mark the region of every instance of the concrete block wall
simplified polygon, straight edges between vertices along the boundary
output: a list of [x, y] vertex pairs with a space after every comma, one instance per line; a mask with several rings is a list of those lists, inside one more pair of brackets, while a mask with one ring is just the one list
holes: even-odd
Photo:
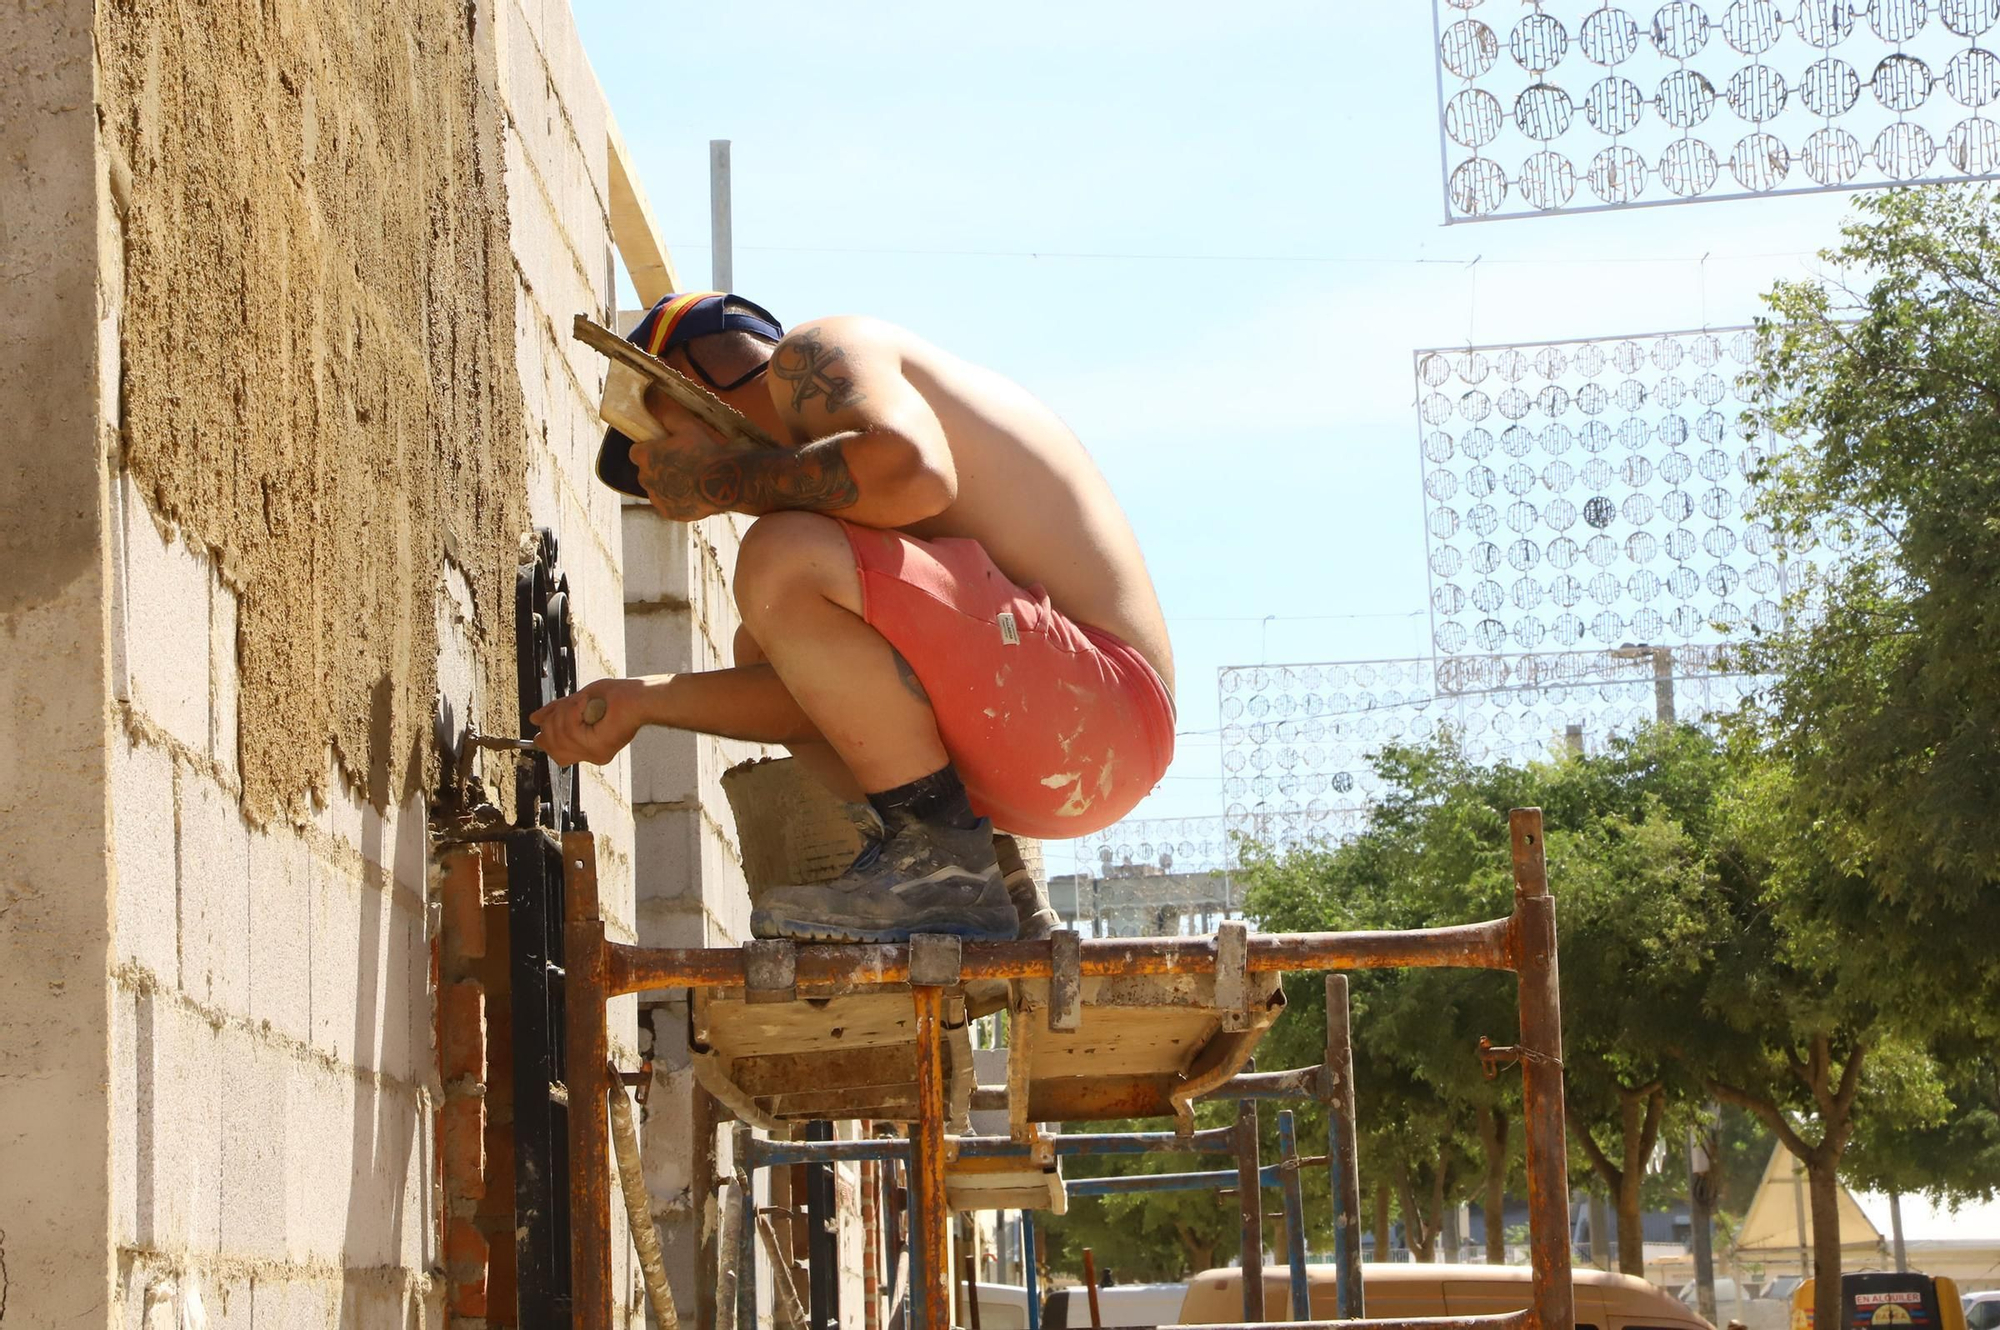
[[438, 1257], [432, 1121], [436, 1084], [430, 1032], [428, 842], [422, 802], [379, 811], [334, 772], [325, 804], [300, 821], [254, 829], [238, 811], [236, 595], [213, 559], [158, 522], [122, 475], [114, 481], [110, 551], [112, 716], [107, 784], [113, 920], [110, 965], [111, 1234], [117, 1269], [110, 1324], [148, 1327], [148, 1305], [185, 1315], [198, 1304], [213, 1323], [259, 1327], [341, 1323], [438, 1325], [442, 1309], [428, 1272]]
[[[630, 748], [635, 822], [637, 917], [640, 942], [649, 946], [732, 946], [748, 939], [748, 900], [736, 830], [720, 786], [721, 774], [737, 762], [772, 753], [766, 747], [677, 731], [648, 730]], [[634, 676], [730, 666], [738, 620], [729, 587], [738, 546], [750, 519], [727, 513], [692, 524], [669, 521], [643, 503], [628, 500], [622, 508], [626, 596], [627, 674]], [[718, 1168], [728, 1171], [727, 1131], [718, 1131], [708, 1097], [697, 1088], [688, 1062], [686, 1003], [678, 999], [649, 1006], [642, 1014], [642, 1038], [650, 1038], [656, 1076], [642, 1129], [648, 1182], [677, 1299], [692, 1309], [712, 1281], [718, 1225], [714, 1188]]]

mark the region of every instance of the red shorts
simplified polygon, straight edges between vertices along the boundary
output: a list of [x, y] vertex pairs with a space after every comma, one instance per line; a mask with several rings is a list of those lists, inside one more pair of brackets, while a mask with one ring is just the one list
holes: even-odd
[[1070, 839], [1102, 829], [1128, 813], [1158, 783], [1174, 752], [1174, 706], [1161, 678], [1136, 650], [1110, 634], [1076, 624], [1054, 609], [1040, 585], [1023, 590], [999, 571], [978, 541], [958, 538], [919, 540], [898, 532], [843, 524], [860, 572], [864, 618], [903, 655], [930, 698], [945, 748], [976, 809], [1003, 831], [1044, 839]]

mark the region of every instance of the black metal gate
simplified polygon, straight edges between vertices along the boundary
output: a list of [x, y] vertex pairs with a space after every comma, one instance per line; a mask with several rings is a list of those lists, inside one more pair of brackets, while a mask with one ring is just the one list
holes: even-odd
[[[559, 839], [562, 832], [585, 830], [578, 772], [541, 755], [523, 766], [517, 779], [515, 828], [506, 837], [512, 1010], [518, 1323], [523, 1330], [554, 1330], [571, 1325], [570, 1190], [568, 1096], [564, 1083], [564, 862]], [[538, 531], [534, 559], [520, 566], [515, 589], [521, 735], [534, 734], [529, 714], [575, 690], [577, 684], [566, 578], [556, 570], [557, 542], [549, 530]]]

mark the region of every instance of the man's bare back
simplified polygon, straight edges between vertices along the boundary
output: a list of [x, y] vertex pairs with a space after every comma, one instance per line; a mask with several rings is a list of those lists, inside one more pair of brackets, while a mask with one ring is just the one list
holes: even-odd
[[[993, 371], [970, 364], [900, 328], [872, 319], [838, 317], [808, 323], [855, 355], [894, 357], [899, 373], [931, 406], [949, 444], [957, 476], [957, 497], [941, 514], [899, 528], [920, 537], [958, 536], [979, 540], [998, 566], [1017, 583], [1044, 585], [1054, 605], [1073, 619], [1126, 640], [1173, 686], [1172, 653], [1158, 600], [1130, 524], [1091, 457], [1062, 420], [1025, 389]], [[769, 381], [775, 399], [796, 393], [796, 382], [774, 374]]]

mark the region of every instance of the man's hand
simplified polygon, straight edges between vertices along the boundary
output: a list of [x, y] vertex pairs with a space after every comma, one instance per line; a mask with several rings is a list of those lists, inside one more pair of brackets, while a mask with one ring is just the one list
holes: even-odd
[[[528, 717], [539, 729], [536, 744], [560, 765], [570, 765], [580, 761], [603, 765], [613, 760], [647, 721], [644, 704], [648, 680], [607, 678], [595, 681], [575, 693], [541, 708]], [[601, 699], [605, 705], [602, 717], [593, 724], [585, 719], [591, 701]]]
[[642, 485], [655, 509], [670, 520], [691, 522], [729, 509], [735, 496], [716, 466], [736, 451], [700, 423], [689, 418], [669, 424], [666, 438], [633, 444], [631, 455]]

